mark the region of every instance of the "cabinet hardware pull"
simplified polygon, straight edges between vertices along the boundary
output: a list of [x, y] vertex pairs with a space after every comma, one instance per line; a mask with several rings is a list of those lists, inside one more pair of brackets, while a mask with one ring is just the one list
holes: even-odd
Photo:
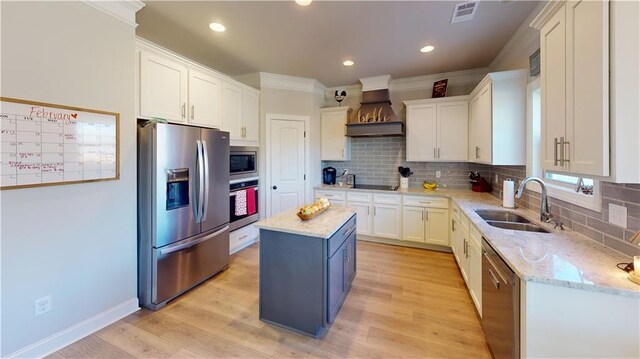
[[436, 158], [437, 158], [436, 152], [436, 148], [434, 146], [433, 151], [433, 157]]
[[376, 211], [377, 213], [375, 205], [374, 208], [374, 216], [376, 216]]
[[431, 202], [429, 201], [420, 201], [419, 203], [427, 204], [431, 204]]
[[422, 210], [421, 213], [421, 221], [425, 222], [424, 221], [425, 219], [424, 218], [424, 210]]
[[558, 140], [558, 138], [554, 138], [554, 166], [558, 166], [558, 165], [560, 161], [558, 158], [558, 147], [560, 143]]
[[426, 221], [429, 221], [429, 211], [425, 209]]
[[564, 166], [565, 162], [569, 162], [569, 159], [565, 158], [568, 156], [565, 156], [565, 146], [569, 146], [569, 141], [565, 141], [564, 137], [561, 137], [560, 140], [561, 147], [560, 152], [560, 157], [561, 157], [560, 161], [562, 166]]
[[475, 146], [475, 156], [477, 160], [479, 157], [479, 150], [480, 150], [479, 146]]
[[244, 239], [248, 237], [248, 235], [244, 235], [240, 237], [239, 236], [239, 240], [240, 240]]
[[438, 146], [437, 151], [437, 158], [440, 158], [440, 149]]
[[194, 103], [191, 107], [191, 119], [193, 120], [195, 116], [195, 107]]
[[370, 215], [370, 208], [368, 205], [367, 210], [367, 215]]
[[342, 156], [344, 159], [345, 153], [344, 155], [345, 151], [343, 147], [342, 152]]
[[181, 110], [182, 116], [183, 119], [185, 116], [186, 107], [186, 103], [183, 103], [182, 106]]
[[451, 228], [452, 226], [452, 231], [454, 232], [456, 231], [455, 226], [455, 222], [456, 224], [455, 220], [452, 220], [452, 224]]

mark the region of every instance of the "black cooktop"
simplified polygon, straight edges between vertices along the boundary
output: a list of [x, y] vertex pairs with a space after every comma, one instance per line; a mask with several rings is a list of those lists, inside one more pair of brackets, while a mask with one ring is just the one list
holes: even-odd
[[375, 185], [361, 184], [357, 184], [352, 188], [358, 189], [375, 190], [396, 191], [398, 188], [398, 186], [382, 185]]

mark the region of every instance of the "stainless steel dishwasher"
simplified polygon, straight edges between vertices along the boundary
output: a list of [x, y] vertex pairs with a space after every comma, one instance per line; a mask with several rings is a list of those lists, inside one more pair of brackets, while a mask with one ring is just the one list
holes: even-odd
[[482, 326], [491, 351], [496, 359], [520, 357], [520, 279], [483, 237], [482, 244], [483, 253], [482, 266]]

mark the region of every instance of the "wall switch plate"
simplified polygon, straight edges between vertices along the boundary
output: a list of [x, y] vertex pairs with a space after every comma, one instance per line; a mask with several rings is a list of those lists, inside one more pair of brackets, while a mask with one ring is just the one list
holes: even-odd
[[51, 295], [49, 295], [35, 300], [34, 303], [34, 312], [35, 316], [38, 316], [46, 313], [52, 310], [52, 300]]
[[617, 205], [609, 202], [609, 217], [608, 219], [609, 223], [625, 228], [627, 228], [627, 208], [623, 206]]
[[436, 176], [435, 174], [436, 178], [441, 178], [441, 171], [436, 171]]

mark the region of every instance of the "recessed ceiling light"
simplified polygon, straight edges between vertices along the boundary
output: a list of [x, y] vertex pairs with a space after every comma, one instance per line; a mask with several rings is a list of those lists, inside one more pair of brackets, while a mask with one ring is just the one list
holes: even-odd
[[312, 0], [295, 0], [296, 3], [301, 6], [309, 6], [307, 5], [311, 4]]
[[214, 23], [210, 23], [209, 28], [210, 26], [210, 29], [216, 32], [223, 32], [226, 30], [225, 26], [219, 23], [213, 22]]
[[425, 53], [430, 52], [434, 50], [434, 47], [430, 45], [429, 45], [427, 46], [426, 46], [420, 49], [421, 52]]
[[343, 62], [343, 65], [349, 67], [349, 66], [353, 66], [354, 65], [354, 61], [350, 60], [347, 60]]

